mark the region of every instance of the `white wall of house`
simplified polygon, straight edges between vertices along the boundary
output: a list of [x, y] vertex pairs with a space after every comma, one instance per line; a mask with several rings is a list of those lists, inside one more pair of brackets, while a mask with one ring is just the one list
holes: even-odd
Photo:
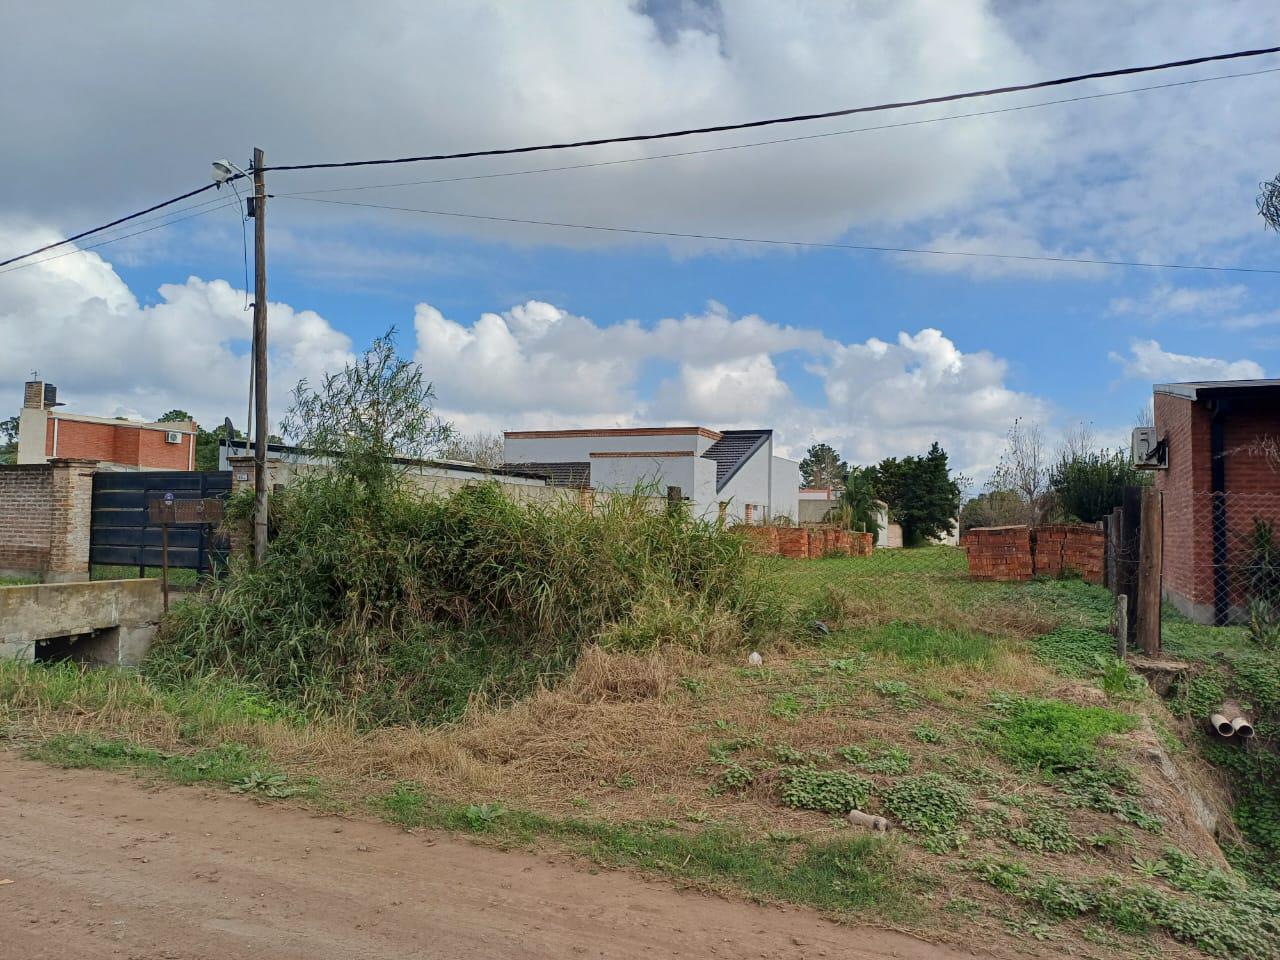
[[655, 487], [658, 495], [665, 495], [668, 487], [679, 487], [696, 516], [712, 521], [721, 515], [721, 504], [726, 504], [724, 515], [727, 522], [746, 522], [747, 505], [751, 506], [751, 523], [764, 523], [769, 517], [784, 515], [794, 520], [798, 513], [799, 463], [773, 455], [772, 437], [744, 463], [724, 487], [716, 492], [716, 462], [701, 456], [720, 436], [707, 428], [696, 427], [603, 430], [515, 431], [504, 435], [504, 459], [508, 464], [566, 462], [590, 463], [590, 485], [598, 490], [631, 490], [639, 486]]
[[799, 493], [800, 473], [798, 461], [773, 455], [772, 460], [771, 493], [771, 520], [785, 517], [794, 522], [799, 521]]

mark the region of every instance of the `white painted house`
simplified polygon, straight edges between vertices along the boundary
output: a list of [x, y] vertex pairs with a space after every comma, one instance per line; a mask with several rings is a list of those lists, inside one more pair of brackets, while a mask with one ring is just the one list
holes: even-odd
[[798, 519], [799, 462], [774, 455], [773, 430], [716, 430], [690, 427], [509, 431], [504, 434], [504, 459], [507, 466], [544, 474], [555, 484], [607, 490], [631, 490], [639, 486], [654, 487], [661, 496], [674, 486], [690, 502], [694, 515], [710, 520], [722, 516], [729, 522], [762, 523], [782, 517]]

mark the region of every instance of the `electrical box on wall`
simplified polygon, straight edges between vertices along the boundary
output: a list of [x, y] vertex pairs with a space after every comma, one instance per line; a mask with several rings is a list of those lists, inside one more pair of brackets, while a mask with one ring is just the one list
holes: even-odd
[[1131, 448], [1131, 459], [1136, 468], [1149, 470], [1164, 469], [1168, 468], [1167, 451], [1167, 442], [1159, 438], [1155, 427], [1137, 427], [1132, 431]]

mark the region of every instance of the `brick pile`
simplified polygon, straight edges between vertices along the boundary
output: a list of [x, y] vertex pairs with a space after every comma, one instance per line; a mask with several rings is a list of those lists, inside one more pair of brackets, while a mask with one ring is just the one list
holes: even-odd
[[964, 536], [962, 545], [966, 551], [971, 579], [982, 581], [1026, 581], [1035, 576], [1058, 577], [1071, 572], [1092, 583], [1102, 583], [1105, 558], [1105, 536], [1099, 527], [1083, 524], [1054, 524], [1031, 529], [1025, 526], [1008, 526], [970, 529]]
[[963, 545], [967, 555], [971, 579], [982, 581], [1019, 581], [1030, 580], [1034, 574], [1031, 530], [1025, 526], [1003, 526], [970, 529], [964, 536]]
[[1073, 573], [1092, 583], [1102, 584], [1105, 559], [1105, 534], [1099, 527], [1081, 524], [1058, 524], [1038, 527], [1034, 532], [1034, 571], [1037, 576], [1059, 577], [1067, 573]]
[[742, 525], [734, 527], [734, 531], [746, 537], [750, 549], [757, 554], [796, 559], [820, 558], [826, 556], [870, 556], [874, 546], [873, 537], [867, 533], [853, 532], [829, 526], [790, 527]]
[[777, 555], [793, 559], [807, 559], [810, 555], [811, 536], [809, 530], [802, 528], [777, 527]]

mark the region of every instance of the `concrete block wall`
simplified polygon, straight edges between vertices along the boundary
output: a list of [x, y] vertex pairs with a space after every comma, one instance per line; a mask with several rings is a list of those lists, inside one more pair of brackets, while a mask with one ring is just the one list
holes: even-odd
[[93, 478], [96, 461], [59, 458], [45, 464], [0, 466], [0, 571], [7, 575], [32, 576], [51, 582], [89, 580], [89, 547]]

